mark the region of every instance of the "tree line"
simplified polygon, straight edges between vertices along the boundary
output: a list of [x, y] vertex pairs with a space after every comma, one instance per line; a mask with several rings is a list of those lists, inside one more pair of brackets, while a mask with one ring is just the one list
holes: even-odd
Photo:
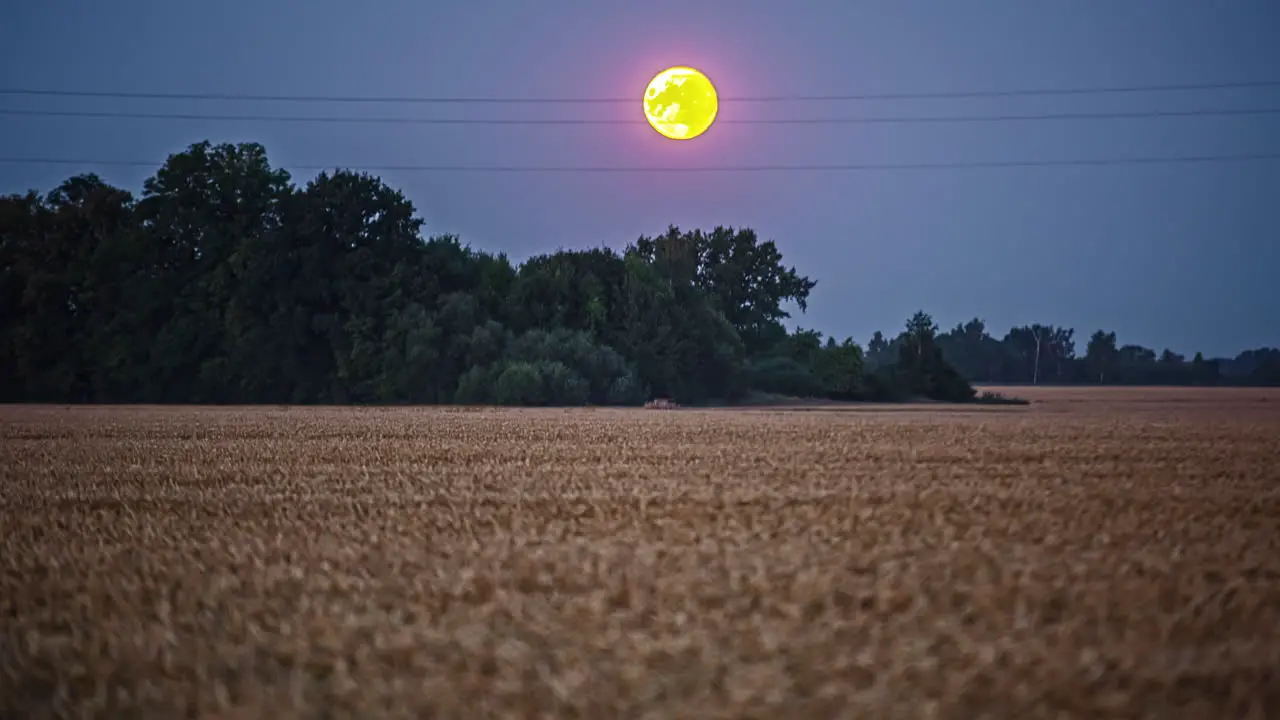
[[[1280, 386], [1280, 349], [1265, 347], [1245, 351], [1232, 358], [1206, 358], [1199, 351], [1190, 359], [1167, 348], [1160, 352], [1135, 344], [1118, 344], [1116, 332], [1095, 331], [1078, 350], [1074, 329], [1040, 324], [1013, 327], [999, 340], [989, 334], [983, 321], [976, 318], [937, 335], [936, 339], [944, 355], [966, 379], [978, 383], [1037, 384], [1200, 385]], [[868, 343], [868, 363], [886, 362], [894, 357], [896, 340], [886, 340], [878, 331]]]
[[[14, 402], [303, 403], [638, 404], [653, 396], [690, 404], [746, 401], [762, 394], [885, 401], [921, 396], [950, 401], [974, 401], [973, 380], [1131, 382], [1135, 377], [1133, 352], [1104, 342], [1079, 360], [1057, 329], [1032, 326], [995, 342], [977, 321], [942, 334], [927, 314], [917, 312], [891, 341], [878, 332], [867, 347], [784, 326], [789, 303], [804, 311], [815, 282], [785, 265], [776, 245], [746, 228], [678, 229], [639, 239], [619, 253], [606, 248], [557, 251], [514, 264], [504, 255], [474, 250], [452, 235], [423, 236], [423, 221], [403, 194], [368, 174], [339, 170], [319, 174], [301, 187], [270, 163], [262, 145], [200, 143], [169, 157], [136, 195], [89, 175], [73, 176], [43, 196], [33, 191], [0, 198], [0, 400]], [[1218, 364], [1192, 361], [1208, 384], [1229, 377]], [[1274, 351], [1262, 351], [1256, 367], [1275, 367]], [[1027, 331], [1035, 342], [1033, 365], [1027, 366]]]
[[653, 396], [684, 403], [735, 402], [763, 392], [852, 399], [924, 395], [963, 400], [974, 392], [942, 359], [931, 340], [902, 346], [900, 361], [869, 371], [860, 346], [784, 329], [784, 303], [804, 308], [815, 282], [784, 265], [778, 248], [748, 229], [678, 230], [639, 239], [624, 249], [561, 250], [514, 264], [504, 255], [476, 251], [449, 235], [423, 237], [423, 223], [406, 197], [370, 175], [341, 170], [320, 174], [300, 188], [270, 163], [260, 144], [214, 145], [204, 141], [174, 155], [145, 183], [139, 198], [92, 175], [73, 176], [42, 197], [34, 192], [0, 198], [0, 400], [82, 402], [638, 404]]

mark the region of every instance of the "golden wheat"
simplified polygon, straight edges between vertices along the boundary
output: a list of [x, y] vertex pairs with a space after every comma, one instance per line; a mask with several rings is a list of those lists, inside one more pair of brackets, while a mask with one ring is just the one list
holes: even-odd
[[695, 411], [267, 408], [0, 408], [0, 624], [0, 716], [473, 717], [800, 718], [1277, 717], [1280, 706], [1280, 396], [1271, 391], [1019, 389], [1034, 405], [959, 410], [926, 406]]

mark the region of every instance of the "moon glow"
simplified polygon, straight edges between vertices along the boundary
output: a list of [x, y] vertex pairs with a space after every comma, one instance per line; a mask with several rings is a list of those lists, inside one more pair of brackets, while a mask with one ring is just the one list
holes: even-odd
[[651, 80], [646, 89], [643, 104], [646, 119], [655, 130], [666, 137], [677, 140], [689, 140], [702, 134], [711, 126], [718, 112], [718, 96], [714, 86], [704, 73], [690, 67], [678, 66], [663, 70]]

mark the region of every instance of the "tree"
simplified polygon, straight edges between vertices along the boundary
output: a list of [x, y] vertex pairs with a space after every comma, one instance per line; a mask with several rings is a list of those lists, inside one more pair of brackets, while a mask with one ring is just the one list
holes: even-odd
[[263, 346], [281, 336], [269, 327], [269, 314], [260, 310], [278, 288], [265, 282], [261, 274], [278, 260], [274, 243], [282, 226], [284, 207], [292, 192], [288, 173], [270, 167], [263, 147], [254, 143], [213, 145], [204, 141], [170, 157], [152, 178], [147, 179], [137, 208], [140, 231], [158, 266], [155, 290], [166, 306], [150, 309], [157, 323], [151, 361], [158, 397], [167, 400], [189, 399], [204, 402], [242, 401], [261, 394], [272, 383], [255, 375], [258, 357], [281, 350]]
[[905, 329], [900, 339], [899, 363], [904, 358], [909, 358], [915, 372], [921, 372], [924, 363], [929, 351], [933, 347], [937, 331], [937, 327], [931, 316], [922, 311], [917, 311], [906, 322]]
[[1210, 385], [1219, 383], [1221, 379], [1220, 360], [1206, 360], [1201, 352], [1197, 352], [1191, 363], [1191, 371], [1192, 380], [1195, 384], [1206, 385]]
[[519, 330], [562, 327], [604, 334], [617, 325], [620, 299], [615, 291], [622, 286], [627, 269], [623, 258], [606, 248], [583, 251], [565, 251], [532, 257], [520, 267], [512, 283], [509, 294], [513, 327]]
[[866, 371], [862, 349], [850, 338], [846, 338], [842, 343], [837, 345], [832, 337], [829, 343], [818, 356], [816, 360], [816, 373], [822, 384], [824, 395], [829, 398], [839, 400], [853, 400], [865, 398], [868, 390], [865, 380]]
[[973, 387], [945, 360], [936, 340], [937, 327], [931, 316], [919, 310], [907, 322], [898, 340], [898, 360], [896, 365], [886, 368], [877, 381], [888, 395], [921, 396], [944, 401], [963, 402], [972, 399], [975, 393]]
[[1055, 380], [1060, 382], [1065, 380], [1074, 357], [1074, 329], [1038, 324], [1012, 328], [1002, 342], [1008, 359], [1013, 365], [1013, 377], [1020, 380], [1028, 380], [1033, 384], [1038, 384], [1041, 378], [1051, 374]]
[[741, 396], [744, 389], [746, 350], [735, 328], [691, 279], [694, 267], [686, 262], [689, 258], [669, 249], [689, 242], [688, 238], [679, 237], [673, 243], [658, 244], [657, 261], [647, 261], [643, 253], [628, 253], [625, 262], [626, 271], [619, 303], [621, 309], [616, 331], [604, 336], [607, 343], [635, 361], [641, 379], [656, 395], [672, 398], [685, 405], [715, 399], [731, 400]]
[[893, 362], [894, 353], [891, 344], [884, 336], [881, 331], [876, 330], [868, 343], [868, 347], [866, 356], [868, 364], [873, 368], [878, 368], [888, 366]]
[[1018, 326], [1010, 329], [1001, 342], [1007, 364], [1006, 377], [1035, 384], [1038, 378], [1039, 353], [1042, 334], [1038, 326]]
[[1251, 372], [1248, 379], [1251, 384], [1258, 385], [1273, 386], [1280, 385], [1280, 352], [1272, 352], [1265, 355], [1258, 363]]
[[642, 237], [627, 251], [659, 268], [673, 283], [694, 285], [706, 295], [713, 309], [723, 314], [742, 340], [745, 351], [751, 353], [767, 350], [771, 341], [779, 338], [780, 321], [790, 316], [782, 307], [783, 302], [794, 301], [803, 313], [807, 308], [807, 298], [817, 283], [783, 265], [781, 255], [773, 241], [761, 242], [753, 230], [718, 226], [707, 234], [700, 231], [684, 232], [670, 225], [666, 233], [655, 238]]
[[1098, 329], [1090, 338], [1086, 352], [1086, 360], [1092, 375], [1097, 377], [1097, 383], [1105, 382], [1107, 373], [1111, 371], [1117, 360], [1119, 353], [1116, 347], [1116, 334], [1113, 332], [1107, 333]]
[[1061, 382], [1068, 379], [1068, 371], [1075, 358], [1075, 352], [1074, 329], [1049, 326], [1049, 347], [1055, 380]]
[[999, 379], [1003, 357], [1003, 350], [1000, 343], [987, 333], [985, 324], [980, 318], [975, 318], [963, 324], [957, 324], [955, 328], [937, 337], [938, 344], [947, 360], [952, 363], [964, 377], [977, 381]]
[[12, 399], [39, 400], [108, 400], [121, 389], [110, 386], [107, 369], [145, 350], [137, 343], [127, 343], [110, 330], [127, 330], [126, 323], [131, 317], [129, 305], [145, 299], [146, 286], [135, 281], [130, 267], [140, 259], [136, 242], [133, 198], [129, 193], [106, 184], [93, 174], [70, 178], [41, 199], [33, 193], [7, 198], [0, 213], [0, 294], [6, 299], [3, 325], [6, 377], [24, 378]]
[[1263, 347], [1242, 352], [1234, 358], [1220, 362], [1222, 375], [1229, 377], [1232, 381], [1250, 385], [1263, 385], [1274, 384], [1275, 369], [1280, 360], [1280, 349], [1268, 347]]
[[1120, 347], [1117, 353], [1117, 367], [1119, 376], [1124, 382], [1135, 383], [1145, 382], [1157, 369], [1155, 352], [1148, 348], [1133, 344], [1127, 344]]

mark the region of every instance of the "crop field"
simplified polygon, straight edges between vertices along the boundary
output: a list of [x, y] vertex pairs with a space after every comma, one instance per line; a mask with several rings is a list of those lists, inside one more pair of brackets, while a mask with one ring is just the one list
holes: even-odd
[[129, 717], [1009, 718], [1280, 718], [1280, 393], [1266, 390], [996, 388], [1035, 401], [1027, 407], [868, 406], [652, 411], [634, 409], [0, 407], [0, 717], [108, 716]]

